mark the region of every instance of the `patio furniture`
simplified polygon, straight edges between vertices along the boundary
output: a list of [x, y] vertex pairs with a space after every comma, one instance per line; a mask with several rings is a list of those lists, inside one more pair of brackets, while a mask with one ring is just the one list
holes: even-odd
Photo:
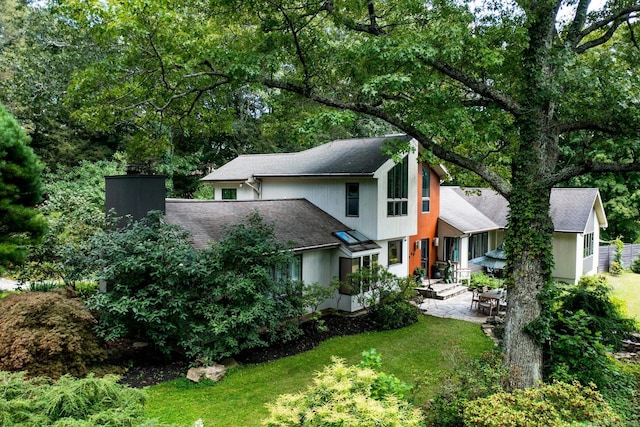
[[470, 309], [473, 309], [474, 305], [476, 306], [476, 309], [478, 309], [479, 297], [479, 293], [477, 289], [473, 289], [472, 292], [472, 297]]
[[500, 301], [503, 297], [503, 289], [493, 289], [479, 294], [478, 311], [486, 312], [489, 316], [493, 315], [494, 308], [498, 312]]

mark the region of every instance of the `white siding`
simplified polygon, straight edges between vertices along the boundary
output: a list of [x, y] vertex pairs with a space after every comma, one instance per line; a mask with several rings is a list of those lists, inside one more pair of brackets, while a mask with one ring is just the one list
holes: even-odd
[[582, 236], [574, 233], [561, 233], [555, 232], [553, 235], [553, 246], [552, 250], [555, 264], [551, 275], [557, 280], [569, 283], [576, 283], [579, 278], [582, 267], [582, 252], [583, 248], [582, 243]]
[[[306, 199], [346, 225], [359, 231], [367, 237], [373, 240], [377, 240], [376, 219], [378, 201], [377, 196], [377, 180], [370, 178], [363, 178], [299, 178], [293, 179], [271, 178], [264, 179], [262, 183], [262, 199], [283, 199], [302, 198]], [[346, 217], [346, 183], [359, 183], [359, 217]]]

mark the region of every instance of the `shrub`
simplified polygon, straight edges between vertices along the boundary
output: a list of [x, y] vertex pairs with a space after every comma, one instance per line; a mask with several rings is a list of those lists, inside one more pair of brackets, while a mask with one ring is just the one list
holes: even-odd
[[118, 384], [116, 376], [106, 376], [102, 378], [96, 378], [91, 375], [83, 379], [75, 379], [65, 375], [55, 382], [39, 377], [27, 379], [23, 373], [0, 372], [0, 408], [0, 425], [6, 426], [17, 425], [46, 425], [83, 427], [96, 426], [152, 426], [160, 424], [146, 419], [143, 414], [145, 395], [143, 391], [134, 389]]
[[542, 316], [530, 325], [529, 330], [543, 345], [545, 366], [544, 375], [547, 380], [556, 380], [569, 383], [576, 380], [585, 385], [594, 383], [608, 402], [626, 402], [635, 394], [635, 380], [632, 375], [625, 373], [619, 364], [610, 356], [608, 352], [619, 350], [623, 340], [630, 332], [635, 330], [635, 322], [623, 316], [621, 307], [611, 299], [611, 292], [604, 276], [582, 277], [577, 285], [568, 285], [556, 284], [545, 291], [545, 306]]
[[635, 258], [631, 266], [631, 269], [634, 273], [639, 274], [640, 274], [640, 256], [636, 257], [638, 258]]
[[576, 382], [570, 384], [557, 382], [523, 390], [516, 390], [510, 393], [502, 392], [469, 402], [465, 405], [464, 414], [464, 425], [478, 427], [504, 427], [573, 426], [581, 424], [592, 426], [621, 426], [621, 420], [596, 390], [589, 386], [583, 386]]
[[317, 374], [313, 383], [302, 393], [281, 395], [275, 403], [267, 404], [271, 415], [261, 423], [269, 427], [300, 426], [316, 426], [321, 425], [332, 426], [355, 427], [371, 425], [380, 425], [402, 427], [407, 427], [423, 425], [423, 420], [419, 411], [401, 397], [408, 387], [392, 376], [378, 372], [367, 365], [379, 366], [379, 359], [370, 351], [360, 366], [346, 366], [342, 360], [333, 357], [333, 363]]
[[96, 321], [91, 314], [79, 300], [69, 298], [63, 295], [61, 290], [46, 293], [29, 292], [12, 295], [0, 301], [0, 366], [0, 370], [13, 371], [28, 371], [29, 376], [46, 376], [56, 378], [68, 373], [78, 377], [86, 375], [92, 365], [105, 359], [106, 352], [94, 334], [92, 329]]
[[472, 288], [481, 289], [485, 286], [490, 289], [495, 289], [503, 287], [503, 280], [501, 279], [490, 277], [482, 272], [481, 272], [471, 274], [470, 281], [470, 285]]
[[99, 313], [98, 334], [107, 341], [127, 337], [149, 341], [153, 347], [166, 356], [177, 353], [211, 362], [236, 354], [245, 349], [262, 346], [297, 335], [300, 330], [296, 322], [287, 322], [298, 317], [304, 308], [301, 300], [302, 284], [286, 278], [276, 278], [274, 272], [291, 262], [293, 254], [275, 240], [273, 228], [269, 226], [255, 213], [243, 223], [228, 230], [226, 238], [208, 250], [198, 251], [191, 246], [188, 233], [180, 228], [169, 224], [156, 212], [119, 230], [97, 234], [74, 263], [107, 283], [107, 292], [94, 293], [87, 301], [88, 306]]
[[609, 271], [611, 275], [620, 275], [624, 270], [624, 266], [622, 258], [623, 248], [624, 250], [624, 244], [619, 236], [614, 240], [614, 244], [616, 248], [614, 255], [614, 261], [611, 263]]
[[427, 426], [450, 427], [460, 427], [464, 425], [463, 418], [463, 411], [465, 406], [469, 401], [494, 394], [503, 391], [503, 386], [508, 380], [508, 372], [505, 367], [502, 354], [495, 350], [484, 354], [481, 358], [472, 360], [469, 364], [447, 377], [433, 399], [427, 403], [425, 409]]
[[410, 278], [399, 278], [380, 265], [362, 269], [355, 273], [348, 275], [348, 279], [352, 287], [362, 287], [365, 291], [359, 292], [357, 297], [359, 301], [369, 312], [379, 330], [386, 330], [402, 328], [417, 322], [419, 311], [415, 305], [409, 303], [409, 300], [415, 296], [414, 281]]

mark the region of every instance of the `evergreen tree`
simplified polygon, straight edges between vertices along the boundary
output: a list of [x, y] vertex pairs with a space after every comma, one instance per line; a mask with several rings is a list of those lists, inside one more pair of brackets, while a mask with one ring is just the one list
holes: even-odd
[[27, 245], [36, 241], [42, 236], [45, 230], [45, 222], [34, 206], [42, 200], [42, 185], [41, 178], [42, 166], [33, 151], [28, 145], [29, 138], [14, 117], [0, 104], [0, 269], [9, 266], [20, 263], [24, 260], [27, 250]]

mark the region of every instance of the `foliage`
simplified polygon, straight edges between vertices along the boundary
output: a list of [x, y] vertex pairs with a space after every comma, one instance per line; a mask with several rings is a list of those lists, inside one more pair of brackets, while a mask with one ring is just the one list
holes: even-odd
[[619, 236], [614, 241], [615, 248], [614, 259], [610, 266], [609, 273], [613, 275], [620, 275], [624, 270], [624, 264], [622, 258], [623, 251], [624, 247], [624, 243]]
[[476, 399], [489, 396], [502, 391], [509, 375], [504, 365], [503, 355], [498, 351], [492, 350], [449, 374], [433, 399], [428, 402], [425, 408], [427, 426], [450, 427], [463, 427], [463, 408], [470, 402]]
[[64, 376], [54, 382], [44, 378], [26, 378], [24, 373], [12, 373], [0, 371], [0, 408], [0, 424], [4, 426], [23, 425], [72, 426], [77, 427], [129, 425], [154, 427], [160, 423], [145, 419], [144, 410], [145, 395], [143, 391], [129, 388], [117, 383], [118, 378], [114, 376], [107, 376], [98, 379], [91, 375], [83, 379], [75, 379], [69, 376]]
[[301, 426], [334, 425], [357, 427], [370, 425], [403, 426], [418, 426], [422, 424], [422, 418], [419, 411], [401, 398], [405, 386], [394, 377], [378, 372], [373, 368], [379, 366], [374, 354], [370, 351], [365, 355], [365, 360], [358, 366], [346, 366], [343, 360], [333, 357], [333, 363], [317, 374], [312, 384], [302, 393], [281, 395], [274, 403], [268, 405], [270, 416], [261, 423], [266, 426]]
[[[87, 33], [99, 47], [119, 46], [121, 55], [96, 63], [75, 75], [69, 91], [82, 101], [74, 116], [101, 127], [124, 121], [146, 126], [144, 142], [164, 153], [168, 123], [196, 122], [228, 127], [239, 98], [253, 107], [241, 110], [252, 116], [265, 116], [276, 110], [279, 98], [266, 99], [263, 93], [287, 93], [292, 99], [316, 103], [340, 111], [369, 115], [414, 138], [424, 147], [425, 158], [436, 157], [476, 175], [508, 200], [511, 207], [507, 230], [507, 276], [510, 300], [524, 308], [515, 316], [507, 313], [505, 343], [508, 364], [522, 371], [517, 387], [531, 386], [542, 377], [542, 350], [537, 342], [522, 336], [525, 325], [539, 316], [541, 308], [533, 298], [549, 280], [553, 263], [550, 245], [553, 229], [549, 214], [550, 188], [586, 173], [616, 173], [640, 170], [634, 151], [640, 124], [638, 104], [639, 73], [629, 73], [640, 65], [635, 39], [640, 7], [635, 0], [611, 0], [590, 11], [590, 1], [568, 2], [565, 7], [554, 7], [551, 1], [515, 2], [492, 1], [487, 8], [477, 2], [404, 0], [392, 2], [369, 2], [346, 0], [337, 5], [333, 2], [179, 1], [167, 2], [70, 0], [61, 11], [70, 24]], [[349, 120], [343, 112], [335, 120]]]
[[416, 306], [408, 302], [415, 294], [414, 288], [415, 284], [411, 277], [399, 278], [380, 265], [375, 265], [369, 268], [364, 268], [347, 276], [347, 282], [357, 295], [357, 299], [369, 312], [371, 317], [376, 323], [379, 330], [386, 330], [400, 328], [415, 323], [419, 312]]
[[482, 272], [471, 273], [470, 287], [481, 290], [485, 286], [490, 289], [496, 289], [500, 288], [504, 286], [504, 280], [492, 277]]
[[618, 236], [623, 236], [626, 242], [635, 243], [640, 242], [640, 224], [638, 220], [640, 209], [640, 195], [636, 190], [640, 185], [640, 173], [631, 173], [625, 174], [612, 173], [600, 175], [590, 174], [572, 179], [567, 186], [572, 187], [585, 187], [598, 188], [602, 197], [603, 207], [606, 213], [608, 225], [606, 229], [601, 230], [601, 240], [613, 240]]
[[120, 133], [124, 132], [123, 126], [115, 126], [103, 132], [89, 129], [71, 118], [72, 105], [65, 103], [67, 89], [74, 72], [113, 52], [115, 49], [97, 49], [79, 29], [67, 25], [68, 21], [56, 15], [52, 2], [30, 2], [19, 0], [4, 0], [4, 7], [15, 7], [0, 18], [6, 20], [0, 28], [16, 28], [0, 47], [0, 101], [22, 122], [32, 139], [32, 146], [37, 155], [49, 166], [62, 165], [75, 165], [82, 160], [100, 160], [108, 158], [118, 147], [122, 139]]
[[85, 308], [81, 301], [66, 297], [62, 291], [56, 292], [28, 292], [15, 294], [0, 300], [0, 322], [3, 326], [0, 332], [0, 369], [8, 371], [28, 371], [29, 376], [46, 376], [56, 378], [68, 373], [78, 377], [86, 375], [93, 366], [106, 358], [106, 353], [100, 342], [96, 337], [92, 329], [96, 321], [89, 311]]
[[631, 270], [632, 271], [637, 274], [640, 274], [640, 256], [639, 256], [634, 259], [630, 268]]
[[82, 271], [95, 273], [96, 279], [107, 282], [107, 293], [94, 293], [87, 302], [88, 307], [99, 312], [98, 334], [107, 341], [128, 336], [148, 340], [158, 350], [168, 356], [177, 351], [189, 357], [213, 361], [235, 354], [244, 349], [263, 345], [295, 335], [299, 329], [297, 324], [287, 320], [297, 317], [303, 309], [300, 302], [301, 285], [286, 278], [276, 279], [275, 270], [291, 262], [292, 253], [276, 241], [271, 227], [256, 214], [246, 218], [246, 224], [240, 224], [229, 229], [225, 238], [208, 250], [198, 251], [192, 247], [188, 233], [181, 228], [165, 223], [159, 212], [149, 214], [143, 221], [131, 222], [122, 229], [98, 233], [85, 248], [78, 252], [76, 264]]
[[286, 245], [278, 242], [275, 237], [273, 226], [264, 222], [258, 213], [254, 213], [247, 217], [244, 224], [240, 223], [228, 229], [225, 238], [212, 247], [211, 251], [205, 253], [204, 262], [208, 267], [206, 281], [207, 286], [215, 303], [207, 304], [199, 301], [198, 305], [207, 321], [207, 328], [212, 328], [212, 341], [208, 344], [212, 355], [219, 357], [229, 356], [247, 348], [262, 346], [281, 339], [287, 339], [300, 333], [298, 327], [290, 319], [297, 317], [304, 309], [299, 302], [299, 296], [302, 292], [303, 283], [290, 280], [286, 275], [278, 277], [277, 271], [288, 271], [288, 267], [293, 261], [293, 254]]
[[[180, 342], [186, 340], [193, 317], [191, 302], [202, 289], [203, 266], [198, 261], [198, 256], [188, 240], [187, 232], [167, 224], [157, 214], [150, 214], [144, 221], [130, 222], [123, 230], [105, 231], [94, 236], [85, 248], [81, 248], [77, 255], [77, 264], [81, 271], [96, 274], [96, 279], [107, 282], [107, 292], [96, 293], [88, 299], [87, 306], [99, 313], [98, 335], [107, 341], [129, 336], [148, 341], [164, 354], [170, 354]], [[203, 293], [202, 298], [207, 299], [208, 293]]]
[[28, 258], [23, 266], [14, 273], [20, 282], [30, 282], [46, 280], [58, 280], [72, 282], [75, 278], [68, 277], [67, 255], [69, 251], [85, 242], [95, 234], [105, 228], [105, 175], [116, 175], [124, 173], [124, 158], [116, 155], [112, 161], [82, 162], [72, 167], [60, 165], [54, 168], [45, 169], [43, 176], [46, 198], [38, 208], [47, 222], [48, 228], [40, 244], [32, 247]]
[[545, 360], [545, 376], [551, 380], [570, 382], [577, 380], [584, 384], [594, 383], [609, 402], [631, 398], [635, 388], [634, 380], [624, 373], [607, 352], [614, 350], [619, 350], [625, 337], [637, 328], [634, 321], [623, 316], [621, 306], [612, 300], [610, 289], [604, 276], [582, 277], [577, 286], [559, 284], [549, 289], [546, 298], [548, 306], [544, 316], [530, 326], [530, 330], [536, 337], [544, 342]]
[[588, 386], [583, 386], [576, 382], [570, 384], [558, 382], [551, 384], [546, 384], [524, 390], [516, 390], [510, 393], [503, 392], [469, 402], [465, 407], [464, 416], [465, 425], [469, 426], [490, 427], [498, 426], [513, 427], [535, 427], [545, 425], [549, 426], [566, 427], [579, 425], [600, 426], [622, 426], [620, 419], [602, 397], [595, 388]]
[[27, 254], [26, 246], [32, 243], [37, 242], [45, 232], [46, 226], [40, 214], [34, 208], [36, 204], [40, 202], [42, 197], [41, 164], [29, 146], [29, 138], [18, 123], [0, 103], [0, 273], [4, 267], [22, 264]]

